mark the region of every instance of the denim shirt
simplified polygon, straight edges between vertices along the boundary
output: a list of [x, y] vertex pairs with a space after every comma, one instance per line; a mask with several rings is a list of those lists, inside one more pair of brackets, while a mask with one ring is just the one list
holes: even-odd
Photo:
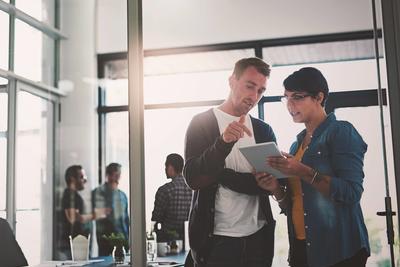
[[[336, 120], [335, 114], [331, 113], [326, 119], [314, 132], [310, 143], [302, 158], [302, 163], [316, 170], [324, 175], [329, 175], [331, 179], [329, 198], [324, 196], [311, 185], [301, 180], [303, 195], [304, 219], [306, 234], [306, 246], [308, 263], [310, 267], [321, 267], [330, 266], [353, 256], [364, 247], [370, 254], [368, 235], [360, 205], [360, 201], [363, 191], [363, 163], [364, 155], [367, 149], [367, 145], [354, 127], [349, 122]], [[288, 222], [289, 238], [291, 245], [295, 237], [294, 228], [292, 223], [291, 206], [286, 210]], [[305, 129], [297, 137], [297, 141], [292, 144], [290, 153], [295, 154], [305, 135]], [[289, 262], [291, 257], [289, 252]]]

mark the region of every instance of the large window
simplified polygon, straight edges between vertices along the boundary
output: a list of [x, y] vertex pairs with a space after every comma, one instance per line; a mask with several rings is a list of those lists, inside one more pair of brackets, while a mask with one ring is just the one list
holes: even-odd
[[37, 264], [41, 262], [41, 257], [49, 259], [52, 255], [50, 250], [42, 249], [52, 243], [51, 226], [52, 228], [53, 208], [52, 200], [53, 182], [52, 140], [53, 118], [53, 107], [52, 103], [24, 91], [19, 91], [18, 96], [16, 155], [16, 205], [17, 227], [16, 232], [18, 240], [30, 264]]
[[0, 36], [2, 36], [1, 40], [0, 41], [0, 69], [7, 69], [8, 67], [8, 55], [9, 35], [9, 15], [1, 11], [0, 12]]
[[63, 37], [60, 31], [54, 27], [55, 19], [55, 0], [20, 0], [16, 1], [3, 1], [0, 13], [0, 86], [0, 176], [0, 217], [7, 218], [16, 235], [17, 240], [27, 258], [30, 265], [34, 265], [46, 260], [52, 260], [53, 226], [53, 197], [54, 189], [53, 185], [55, 156], [53, 152], [55, 148], [55, 131], [54, 118], [55, 104], [62, 93], [53, 88], [55, 73], [58, 68], [55, 56], [56, 49], [55, 42]]
[[7, 163], [7, 115], [8, 99], [7, 94], [5, 91], [5, 86], [0, 84], [0, 177], [1, 175], [0, 182], [0, 218], [6, 218], [6, 196], [7, 189], [6, 191]]

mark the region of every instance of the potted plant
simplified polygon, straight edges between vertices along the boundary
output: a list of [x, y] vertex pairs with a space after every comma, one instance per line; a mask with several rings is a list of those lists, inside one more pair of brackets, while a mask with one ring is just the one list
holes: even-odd
[[128, 243], [123, 234], [121, 233], [112, 233], [109, 235], [103, 235], [102, 237], [109, 242], [110, 245], [114, 248], [112, 254], [115, 263], [123, 263], [125, 258], [125, 253], [124, 249], [128, 249]]

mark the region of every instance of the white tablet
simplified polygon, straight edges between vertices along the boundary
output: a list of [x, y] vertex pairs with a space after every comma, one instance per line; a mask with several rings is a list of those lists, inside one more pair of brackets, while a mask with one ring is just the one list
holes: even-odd
[[257, 172], [265, 172], [269, 173], [273, 175], [277, 178], [284, 178], [288, 177], [288, 176], [273, 168], [269, 166], [266, 162], [267, 157], [274, 156], [283, 156], [274, 142], [267, 142], [265, 143], [261, 143], [249, 146], [241, 147], [239, 149], [244, 156]]

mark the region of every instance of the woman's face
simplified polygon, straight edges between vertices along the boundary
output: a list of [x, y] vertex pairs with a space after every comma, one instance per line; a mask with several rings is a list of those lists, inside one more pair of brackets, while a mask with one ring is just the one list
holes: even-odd
[[315, 114], [322, 108], [321, 103], [323, 95], [321, 99], [321, 94], [315, 97], [310, 94], [306, 92], [293, 91], [289, 91], [285, 90], [283, 99], [281, 100], [285, 103], [290, 115], [291, 115], [294, 122], [299, 123], [306, 123], [312, 120]]

